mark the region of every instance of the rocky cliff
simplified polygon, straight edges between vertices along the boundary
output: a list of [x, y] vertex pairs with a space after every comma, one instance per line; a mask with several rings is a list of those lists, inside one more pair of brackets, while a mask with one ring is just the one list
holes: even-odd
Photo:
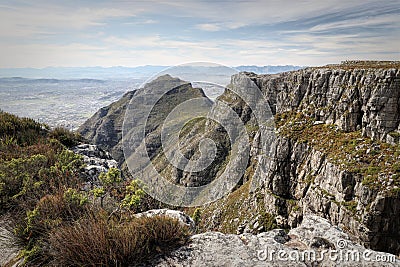
[[[292, 228], [300, 224], [307, 213], [317, 214], [338, 225], [360, 242], [369, 248], [390, 252], [398, 255], [400, 251], [400, 219], [399, 215], [400, 203], [400, 156], [399, 140], [400, 132], [400, 64], [396, 62], [345, 62], [344, 64], [313, 68], [273, 75], [239, 74], [232, 77], [232, 83], [239, 84], [249, 78], [256, 84], [266, 98], [275, 116], [276, 138], [271, 147], [272, 157], [258, 153], [266, 145], [260, 136], [270, 129], [257, 124], [254, 114], [247, 102], [227, 89], [219, 99], [235, 111], [246, 126], [249, 135], [251, 151], [246, 170], [235, 191], [224, 198], [202, 208], [203, 216], [199, 228], [203, 230], [218, 230], [226, 233], [261, 232], [277, 227]], [[200, 185], [210, 182], [226, 167], [230, 146], [220, 128], [212, 123], [201, 120], [192, 122], [191, 129], [184, 130], [181, 141], [182, 146], [188, 148], [188, 157], [196, 157], [196, 149], [202, 137], [213, 138], [222, 152], [207, 172], [179, 173], [159, 159], [159, 145], [154, 138], [153, 157], [160, 170], [182, 185]], [[127, 94], [122, 100], [100, 111], [80, 128], [81, 133], [91, 141], [105, 148], [110, 148], [115, 158], [123, 162], [120, 143], [121, 133], [121, 123], [126, 105], [135, 93]]]
[[[398, 140], [400, 105], [400, 72], [397, 64], [361, 65], [349, 63], [321, 68], [313, 68], [274, 75], [257, 75], [245, 73], [253, 80], [266, 96], [275, 115], [277, 137], [273, 146], [273, 157], [253, 156], [249, 166], [258, 164], [262, 166], [255, 174], [244, 177], [244, 181], [254, 179], [254, 175], [261, 178], [262, 185], [248, 193], [240, 189], [226, 198], [205, 208], [207, 229], [215, 229], [227, 232], [241, 232], [246, 231], [256, 233], [271, 226], [269, 214], [274, 216], [273, 221], [280, 226], [287, 228], [296, 227], [306, 213], [319, 214], [340, 226], [368, 247], [398, 254], [400, 249], [399, 185], [399, 159], [400, 151]], [[252, 144], [252, 150], [257, 150], [264, 145], [258, 142], [259, 129]], [[235, 79], [242, 79], [238, 75]], [[221, 209], [221, 205], [227, 208]]]
[[342, 130], [346, 132], [361, 130], [363, 136], [378, 140], [393, 142], [398, 137], [400, 117], [400, 92], [399, 88], [400, 84], [399, 64], [381, 64], [372, 62], [365, 66], [352, 62], [344, 62], [344, 64], [317, 68], [308, 68], [303, 70], [275, 75], [249, 75], [269, 98], [272, 109], [277, 113], [282, 113], [287, 111], [300, 110], [308, 114], [316, 120], [336, 125]]
[[[276, 122], [279, 134], [276, 143], [275, 158], [269, 163], [262, 163], [269, 167], [264, 173], [265, 203], [276, 202], [275, 211], [288, 219], [289, 226], [294, 226], [305, 212], [319, 213], [335, 224], [340, 225], [358, 238], [369, 247], [395, 253], [400, 253], [400, 219], [399, 215], [400, 203], [399, 193], [400, 179], [398, 134], [400, 119], [400, 70], [391, 64], [365, 68], [352, 62], [347, 62], [343, 65], [324, 68], [314, 68], [272, 76], [252, 76], [253, 79], [268, 98], [272, 107], [277, 111]], [[288, 205], [290, 201], [295, 202], [295, 211]]]

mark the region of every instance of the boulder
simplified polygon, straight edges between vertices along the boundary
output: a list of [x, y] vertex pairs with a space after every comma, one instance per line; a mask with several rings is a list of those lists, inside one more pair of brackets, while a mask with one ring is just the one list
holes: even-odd
[[145, 217], [164, 216], [169, 217], [175, 219], [177, 219], [181, 224], [186, 226], [190, 228], [189, 229], [193, 230], [195, 226], [195, 223], [192, 218], [181, 211], [166, 209], [152, 209], [154, 210], [150, 210], [134, 215], [137, 217]]

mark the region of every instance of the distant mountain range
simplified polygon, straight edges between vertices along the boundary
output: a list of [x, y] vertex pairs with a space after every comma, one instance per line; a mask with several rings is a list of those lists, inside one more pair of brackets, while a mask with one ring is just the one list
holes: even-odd
[[[50, 67], [38, 69], [34, 68], [0, 68], [0, 78], [18, 77], [31, 78], [37, 79], [38, 78], [65, 79], [80, 79], [84, 78], [95, 79], [108, 79], [113, 80], [117, 79], [144, 78], [149, 77], [169, 67], [165, 66], [145, 65], [147, 66], [129, 67], [123, 67], [119, 66], [113, 67]], [[256, 66], [242, 66], [232, 67], [240, 71], [244, 71], [253, 72], [258, 74], [267, 73], [276, 73], [290, 71], [305, 68], [302, 66], [295, 66], [291, 65], [279, 66]]]

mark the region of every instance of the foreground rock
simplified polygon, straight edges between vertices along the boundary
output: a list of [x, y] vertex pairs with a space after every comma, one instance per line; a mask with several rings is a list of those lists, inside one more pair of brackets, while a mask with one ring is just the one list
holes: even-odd
[[10, 231], [11, 227], [10, 228], [7, 221], [10, 219], [3, 216], [0, 219], [0, 266], [17, 266], [19, 265], [17, 264], [22, 262], [17, 257], [21, 248], [17, 245], [17, 241], [12, 232]]
[[300, 226], [291, 230], [287, 235], [284, 230], [278, 229], [256, 235], [248, 234], [235, 235], [231, 234], [226, 235], [218, 232], [209, 232], [192, 236], [191, 243], [177, 250], [170, 255], [157, 260], [153, 264], [157, 266], [400, 266], [400, 259], [391, 254], [368, 250], [362, 246], [352, 242], [347, 234], [337, 227], [330, 224], [328, 220], [312, 215], [307, 215]]
[[182, 224], [188, 227], [189, 227], [189, 229], [193, 230], [195, 226], [195, 224], [191, 217], [180, 211], [167, 209], [152, 209], [154, 210], [150, 210], [140, 213], [136, 214], [136, 217], [145, 217], [164, 216], [169, 217], [177, 220]]

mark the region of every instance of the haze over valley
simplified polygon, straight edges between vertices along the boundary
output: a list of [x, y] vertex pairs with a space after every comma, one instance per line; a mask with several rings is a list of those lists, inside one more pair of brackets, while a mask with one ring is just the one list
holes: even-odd
[[[32, 68], [18, 69], [0, 69], [0, 109], [24, 117], [29, 117], [47, 124], [52, 127], [61, 126], [72, 130], [76, 129], [95, 113], [99, 109], [119, 100], [125, 93], [139, 88], [150, 77], [167, 68], [166, 66], [145, 66], [136, 68], [120, 67], [105, 68], [101, 67], [75, 68], [52, 68], [36, 69]], [[266, 71], [271, 73], [288, 71], [302, 68], [298, 66], [240, 66], [235, 68], [239, 71], [250, 71], [260, 73]], [[223, 88], [204, 84], [202, 86], [207, 96], [213, 100], [223, 92]]]

